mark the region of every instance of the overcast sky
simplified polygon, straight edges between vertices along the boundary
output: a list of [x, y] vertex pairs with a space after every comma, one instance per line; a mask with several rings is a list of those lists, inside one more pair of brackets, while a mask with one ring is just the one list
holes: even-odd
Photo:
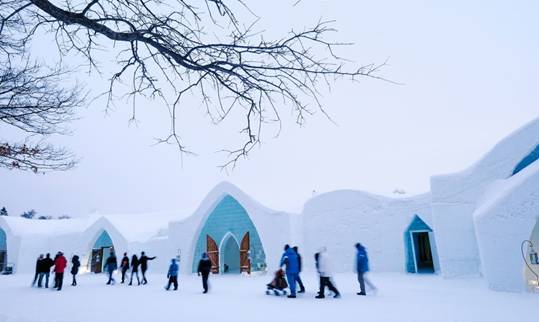
[[[269, 38], [282, 35], [291, 28], [298, 29], [315, 23], [320, 18], [334, 20], [338, 32], [333, 39], [354, 42], [353, 46], [341, 50], [340, 54], [359, 64], [389, 60], [381, 75], [404, 84], [394, 85], [383, 81], [365, 80], [358, 83], [338, 80], [322, 100], [336, 124], [330, 123], [320, 112], [309, 119], [302, 128], [286, 121], [279, 137], [274, 138], [275, 129], [270, 127], [262, 145], [228, 174], [218, 168], [225, 156], [214, 152], [221, 148], [234, 146], [236, 119], [217, 127], [211, 125], [199, 103], [194, 98], [182, 107], [182, 130], [186, 144], [199, 155], [181, 159], [175, 146], [153, 145], [155, 138], [166, 134], [168, 122], [164, 107], [156, 100], [141, 103], [138, 126], [128, 125], [130, 106], [125, 100], [117, 102], [115, 112], [104, 114], [103, 101], [96, 100], [80, 113], [81, 119], [71, 124], [72, 136], [52, 139], [77, 153], [81, 161], [73, 171], [41, 175], [0, 169], [0, 207], [5, 205], [12, 216], [32, 208], [45, 215], [83, 215], [96, 210], [105, 213], [171, 211], [192, 212], [212, 188], [222, 180], [230, 181], [267, 206], [275, 209], [299, 212], [314, 190], [319, 193], [340, 189], [354, 189], [389, 195], [398, 187], [410, 195], [427, 192], [431, 175], [459, 171], [471, 165], [503, 137], [539, 116], [539, 92], [538, 88], [539, 58], [539, 1], [396, 1], [305, 0], [295, 7], [292, 0], [246, 2], [261, 18], [258, 28], [265, 29]], [[97, 92], [107, 78], [105, 74], [103, 80], [94, 75], [88, 88]], [[42, 53], [56, 54], [54, 48], [43, 45]], [[0, 134], [8, 131], [2, 124]]]

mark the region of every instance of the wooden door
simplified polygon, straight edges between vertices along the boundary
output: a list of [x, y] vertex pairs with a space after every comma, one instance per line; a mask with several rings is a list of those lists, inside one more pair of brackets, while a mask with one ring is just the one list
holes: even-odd
[[215, 274], [219, 273], [219, 250], [217, 245], [214, 239], [208, 235], [207, 236], [207, 249], [206, 251], [209, 258], [212, 264], [211, 271]]
[[251, 270], [251, 261], [249, 257], [250, 243], [250, 237], [249, 232], [246, 232], [242, 239], [240, 247], [240, 272], [246, 272], [250, 274]]
[[103, 256], [103, 249], [93, 249], [92, 251], [91, 264], [91, 271], [95, 273], [100, 273], [102, 272], [102, 268], [103, 262], [102, 264]]

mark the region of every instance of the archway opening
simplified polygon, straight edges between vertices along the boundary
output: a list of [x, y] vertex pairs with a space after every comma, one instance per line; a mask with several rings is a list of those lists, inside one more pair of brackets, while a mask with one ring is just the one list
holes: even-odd
[[7, 241], [6, 234], [4, 230], [0, 228], [0, 272], [4, 271], [7, 265]]
[[431, 241], [432, 229], [418, 216], [416, 214], [412, 222], [408, 227], [404, 234], [405, 247], [406, 251], [406, 268], [408, 273], [434, 273], [435, 271]]
[[233, 236], [234, 235], [228, 234], [223, 241], [220, 252], [222, 257], [221, 264], [222, 262], [221, 272], [226, 273], [224, 274], [231, 273], [240, 273], [240, 251], [239, 244]]
[[92, 248], [90, 260], [90, 271], [94, 273], [99, 273], [103, 272], [104, 265], [109, 257], [114, 250], [114, 246], [112, 240], [110, 236], [106, 231], [102, 231], [98, 238], [96, 240]]
[[537, 274], [539, 274], [539, 264], [537, 260], [537, 252], [539, 252], [539, 219], [538, 219], [533, 229], [529, 240], [533, 243], [533, 248], [528, 243], [525, 249], [526, 260], [528, 264], [524, 266], [525, 276], [525, 281], [526, 285], [529, 290], [539, 290], [538, 279]]

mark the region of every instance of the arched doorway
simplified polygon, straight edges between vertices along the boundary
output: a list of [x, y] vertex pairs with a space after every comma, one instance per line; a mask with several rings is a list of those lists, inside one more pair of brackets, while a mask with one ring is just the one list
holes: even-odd
[[7, 264], [7, 241], [6, 234], [4, 230], [0, 228], [0, 272], [3, 272]]
[[266, 269], [266, 262], [264, 249], [256, 228], [245, 209], [241, 206], [237, 200], [229, 195], [225, 195], [215, 207], [201, 225], [194, 247], [193, 266], [193, 272], [197, 273], [199, 257], [203, 252], [207, 253], [212, 263], [212, 273], [224, 273], [226, 263], [227, 267], [227, 273], [240, 272], [262, 271]]
[[539, 218], [533, 229], [529, 240], [533, 243], [533, 249], [530, 244], [526, 244], [525, 253], [526, 257], [526, 261], [528, 265], [525, 265], [524, 270], [526, 286], [529, 289], [539, 289], [539, 283], [537, 274], [539, 274], [539, 263], [536, 263], [535, 256], [529, 256], [533, 253], [539, 252]]
[[221, 272], [226, 273], [240, 273], [240, 248], [238, 243], [235, 237], [231, 234], [227, 234], [224, 238], [220, 249], [221, 261]]
[[92, 248], [90, 260], [90, 271], [95, 273], [99, 273], [103, 272], [103, 267], [106, 261], [110, 256], [111, 253], [114, 252], [114, 246], [111, 238], [109, 234], [104, 230], [99, 234]]
[[404, 238], [406, 255], [406, 270], [410, 273], [434, 273], [435, 271], [431, 239], [432, 229], [417, 215], [415, 215], [411, 223], [408, 227], [404, 234]]

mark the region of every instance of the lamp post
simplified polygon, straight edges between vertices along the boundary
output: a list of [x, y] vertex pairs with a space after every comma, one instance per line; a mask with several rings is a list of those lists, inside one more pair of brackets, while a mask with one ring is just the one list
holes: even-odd
[[[537, 290], [539, 287], [539, 276], [534, 270], [531, 265], [535, 265], [539, 264], [538, 259], [538, 255], [536, 251], [534, 249], [534, 245], [532, 241], [528, 240], [524, 240], [521, 245], [521, 250], [523, 259], [527, 267], [533, 275], [534, 275], [536, 280], [535, 287]], [[529, 257], [529, 262], [531, 263], [528, 263], [524, 248], [525, 245], [528, 245], [530, 250]]]

